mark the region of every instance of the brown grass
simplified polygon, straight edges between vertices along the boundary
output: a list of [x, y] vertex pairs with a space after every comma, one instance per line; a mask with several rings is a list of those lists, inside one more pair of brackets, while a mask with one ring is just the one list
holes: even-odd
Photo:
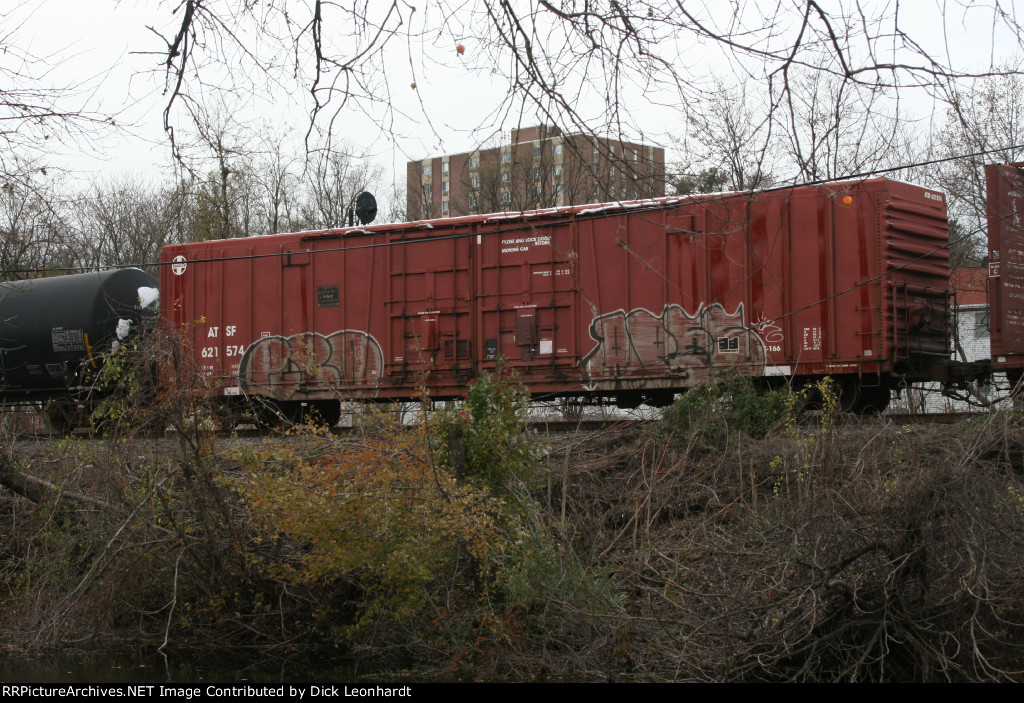
[[[954, 426], [899, 426], [883, 423], [781, 428], [758, 441], [727, 429], [712, 447], [689, 441], [681, 428], [614, 428], [601, 434], [552, 437], [546, 468], [534, 477], [528, 528], [554, 546], [530, 569], [529, 598], [495, 590], [471, 613], [424, 612], [422, 619], [347, 645], [349, 653], [387, 669], [494, 679], [764, 681], [1015, 681], [1024, 678], [1024, 420], [1005, 412]], [[301, 546], [257, 531], [218, 477], [238, 470], [237, 451], [201, 440], [135, 440], [123, 437], [102, 441], [71, 440], [42, 445], [6, 444], [5, 467], [49, 481], [55, 488], [35, 502], [9, 492], [0, 533], [0, 634], [9, 650], [22, 653], [89, 648], [217, 648], [287, 656], [339, 641], [333, 633], [359, 593], [351, 580], [299, 588], [258, 567], [292, 559]], [[429, 627], [497, 632], [454, 665], [427, 637]], [[294, 453], [344, 451], [343, 439], [318, 436], [286, 450]], [[331, 613], [337, 622], [318, 621], [313, 613]]]

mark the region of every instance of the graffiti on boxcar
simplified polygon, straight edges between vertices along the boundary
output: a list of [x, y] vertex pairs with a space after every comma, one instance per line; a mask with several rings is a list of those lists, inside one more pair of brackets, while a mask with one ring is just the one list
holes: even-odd
[[342, 390], [375, 391], [380, 382], [384, 365], [381, 345], [370, 335], [360, 330], [341, 330], [329, 335], [310, 332], [287, 336], [269, 336], [260, 339], [248, 347], [239, 365], [240, 385], [246, 393], [257, 393], [285, 400], [301, 396], [307, 391]]
[[773, 320], [769, 319], [762, 313], [760, 317], [750, 325], [750, 328], [757, 331], [765, 343], [774, 344], [778, 344], [784, 341], [783, 329]]
[[677, 304], [667, 304], [659, 315], [640, 307], [627, 312], [622, 309], [595, 317], [590, 325], [590, 334], [597, 344], [580, 362], [583, 385], [589, 390], [651, 387], [659, 385], [659, 379], [686, 377], [689, 385], [702, 382], [714, 372], [732, 369], [744, 374], [759, 375], [764, 371], [766, 355], [764, 345], [757, 333], [745, 324], [743, 303], [730, 315], [720, 303], [702, 306], [692, 316]]

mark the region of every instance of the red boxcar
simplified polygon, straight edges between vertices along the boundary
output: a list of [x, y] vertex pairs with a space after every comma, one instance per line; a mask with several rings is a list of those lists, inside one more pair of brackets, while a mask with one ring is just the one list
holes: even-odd
[[900, 382], [940, 378], [949, 357], [948, 301], [949, 277], [945, 199], [941, 193], [884, 178], [755, 193], [727, 194], [576, 207], [166, 246], [162, 253], [161, 302], [164, 318], [185, 336], [214, 393], [231, 398], [263, 396], [285, 409], [317, 404], [333, 413], [338, 398], [400, 399], [414, 397], [424, 386], [435, 399], [461, 396], [470, 380], [505, 356], [535, 396], [602, 396], [624, 405], [669, 403], [674, 393], [729, 369], [750, 376], [803, 380], [831, 374], [842, 382], [849, 407], [883, 406]]
[[998, 372], [1006, 372], [1011, 383], [1017, 385], [1024, 370], [1024, 213], [1024, 163], [986, 165], [988, 218], [990, 334], [992, 370]]

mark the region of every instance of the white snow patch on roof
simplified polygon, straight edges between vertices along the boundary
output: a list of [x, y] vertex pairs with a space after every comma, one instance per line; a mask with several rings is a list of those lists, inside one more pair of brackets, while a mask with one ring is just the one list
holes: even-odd
[[579, 211], [579, 215], [594, 214], [599, 213], [605, 211], [614, 209], [618, 207], [617, 205], [607, 205], [600, 207], [594, 208], [590, 208]]
[[661, 200], [646, 199], [642, 200], [632, 201], [622, 203], [620, 207], [627, 208], [632, 208], [649, 207], [653, 206], [674, 204], [680, 201], [676, 200]]

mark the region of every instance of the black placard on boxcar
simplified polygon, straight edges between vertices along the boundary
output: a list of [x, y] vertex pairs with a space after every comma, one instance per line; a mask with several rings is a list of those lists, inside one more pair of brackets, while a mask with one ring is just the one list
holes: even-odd
[[486, 339], [484, 345], [484, 350], [486, 358], [491, 359], [496, 358], [498, 349], [497, 339]]
[[317, 288], [317, 308], [335, 307], [339, 306], [339, 286], [321, 286]]

